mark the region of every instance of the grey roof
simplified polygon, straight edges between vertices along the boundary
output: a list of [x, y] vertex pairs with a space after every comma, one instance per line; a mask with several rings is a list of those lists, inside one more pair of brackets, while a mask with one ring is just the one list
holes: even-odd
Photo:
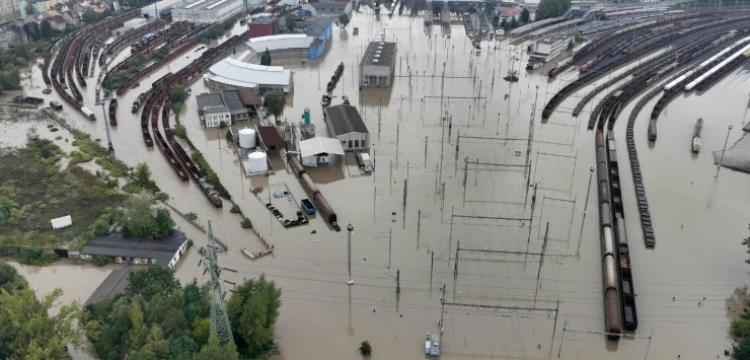
[[218, 106], [210, 106], [203, 108], [203, 113], [206, 114], [227, 113], [231, 112], [230, 111], [226, 106], [222, 105]]
[[201, 10], [215, 10], [220, 9], [233, 4], [233, 2], [228, 0], [188, 0], [174, 6], [175, 9], [187, 9], [192, 11]]
[[197, 100], [198, 108], [202, 110], [203, 109], [210, 106], [223, 106], [224, 104], [221, 94], [217, 93], [205, 93], [197, 96]]
[[119, 294], [123, 294], [129, 282], [128, 277], [129, 272], [133, 271], [133, 268], [127, 267], [129, 268], [121, 268], [113, 270], [88, 299], [84, 305], [94, 305], [106, 298], [113, 298]]
[[311, 30], [310, 35], [316, 37], [322, 36], [327, 27], [332, 24], [332, 19], [325, 17], [318, 17], [308, 25]]
[[349, 3], [327, 2], [322, 2], [320, 3], [309, 3], [312, 7], [319, 11], [343, 11]]
[[236, 90], [222, 90], [222, 95], [224, 103], [231, 113], [239, 112], [247, 112], [247, 108], [242, 102]]
[[126, 238], [121, 233], [113, 233], [105, 236], [97, 237], [89, 241], [88, 245], [81, 250], [81, 254], [113, 256], [151, 258], [156, 260], [158, 264], [166, 267], [180, 248], [187, 240], [185, 234], [177, 230], [171, 230], [167, 236], [159, 239], [149, 240], [143, 238], [133, 237]]
[[365, 125], [363, 120], [355, 106], [341, 104], [343, 105], [330, 106], [326, 109], [327, 117], [327, 121], [329, 124], [329, 129], [334, 137], [353, 132], [370, 134]]
[[[395, 54], [396, 50], [396, 44], [392, 42], [371, 42], [368, 46], [364, 55], [361, 61], [360, 66], [367, 65], [392, 66], [394, 65]], [[381, 50], [380, 48], [380, 55], [377, 63], [373, 63], [379, 46], [383, 45]]]

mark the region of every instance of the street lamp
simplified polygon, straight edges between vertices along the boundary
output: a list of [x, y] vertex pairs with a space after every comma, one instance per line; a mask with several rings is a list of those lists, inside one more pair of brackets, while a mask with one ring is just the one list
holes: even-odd
[[719, 171], [720, 171], [723, 160], [728, 142], [728, 139], [733, 126], [732, 124], [728, 124], [728, 130], [724, 145], [720, 159], [720, 160], [717, 166], [717, 170], [715, 174], [714, 173], [714, 177], [718, 177]]
[[349, 285], [353, 285], [354, 283], [352, 279], [351, 270], [351, 242], [352, 234], [354, 230], [354, 228], [353, 224], [349, 223], [346, 226], [348, 237], [348, 269], [349, 279], [347, 283]]

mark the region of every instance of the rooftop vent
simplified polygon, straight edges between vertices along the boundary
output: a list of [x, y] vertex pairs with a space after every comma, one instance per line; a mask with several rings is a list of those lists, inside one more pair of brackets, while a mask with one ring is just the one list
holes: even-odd
[[379, 58], [378, 60], [377, 58], [373, 60], [373, 63], [377, 64], [379, 62]]

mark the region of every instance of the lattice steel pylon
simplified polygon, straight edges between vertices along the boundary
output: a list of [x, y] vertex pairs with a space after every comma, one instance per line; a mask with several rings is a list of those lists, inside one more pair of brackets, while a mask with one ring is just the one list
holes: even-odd
[[222, 268], [216, 255], [216, 244], [212, 233], [212, 229], [210, 221], [208, 223], [208, 244], [205, 255], [207, 260], [204, 263], [206, 267], [206, 271], [210, 272], [211, 280], [211, 334], [217, 336], [221, 344], [224, 345], [234, 340], [224, 301], [224, 297], [226, 293], [223, 280], [220, 275]]

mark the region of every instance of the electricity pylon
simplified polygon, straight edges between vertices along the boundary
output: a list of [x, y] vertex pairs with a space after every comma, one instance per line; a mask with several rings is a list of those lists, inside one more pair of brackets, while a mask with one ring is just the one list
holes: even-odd
[[224, 345], [233, 340], [230, 323], [227, 314], [224, 299], [226, 292], [223, 281], [220, 276], [222, 270], [234, 271], [233, 270], [222, 268], [216, 256], [216, 244], [212, 232], [211, 224], [209, 220], [208, 225], [208, 245], [206, 248], [206, 260], [204, 263], [206, 267], [203, 273], [210, 272], [211, 280], [211, 329], [210, 327], [211, 334], [217, 336], [221, 344]]

